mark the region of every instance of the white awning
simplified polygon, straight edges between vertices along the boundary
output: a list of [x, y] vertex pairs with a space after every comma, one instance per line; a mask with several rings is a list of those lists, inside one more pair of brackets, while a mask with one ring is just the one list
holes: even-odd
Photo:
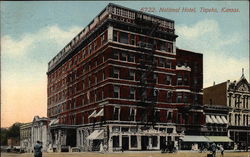
[[212, 115], [211, 118], [213, 122], [213, 123], [217, 123], [218, 124], [219, 123], [215, 117], [216, 116]]
[[182, 139], [181, 137], [182, 141], [187, 142], [209, 142], [209, 140], [204, 136], [184, 136]]
[[224, 124], [224, 123], [220, 117], [221, 116], [216, 116], [216, 118], [219, 124]]
[[104, 110], [102, 109], [94, 116], [96, 117], [100, 116], [104, 116]]
[[88, 118], [95, 117], [96, 113], [96, 110], [95, 110], [90, 114], [92, 115], [88, 116]]
[[89, 140], [103, 139], [104, 137], [104, 130], [96, 130], [90, 134], [87, 138]]
[[54, 124], [58, 124], [59, 123], [59, 119], [52, 119], [49, 124], [49, 126], [53, 125]]
[[228, 122], [226, 118], [224, 117], [226, 116], [221, 116], [222, 120], [223, 120], [224, 124], [228, 124]]
[[213, 122], [209, 115], [206, 115], [206, 123], [213, 123]]

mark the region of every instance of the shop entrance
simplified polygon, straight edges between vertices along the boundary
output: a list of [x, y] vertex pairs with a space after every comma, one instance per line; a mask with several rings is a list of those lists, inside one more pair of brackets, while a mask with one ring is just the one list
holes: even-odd
[[129, 150], [129, 137], [127, 136], [122, 136], [122, 149], [125, 150]]
[[141, 139], [141, 146], [142, 150], [147, 150], [148, 145], [149, 141], [148, 136], [142, 136]]

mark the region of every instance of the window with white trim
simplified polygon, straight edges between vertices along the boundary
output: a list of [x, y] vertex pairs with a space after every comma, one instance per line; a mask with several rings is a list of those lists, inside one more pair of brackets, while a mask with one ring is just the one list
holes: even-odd
[[122, 52], [120, 60], [125, 61], [127, 61], [127, 54], [123, 53]]
[[120, 87], [118, 86], [114, 86], [114, 90], [113, 97], [115, 98], [119, 98], [120, 96]]
[[135, 71], [133, 70], [129, 70], [129, 79], [131, 80], [135, 80]]
[[116, 60], [119, 60], [119, 52], [113, 52], [113, 57], [112, 58]]
[[135, 88], [134, 87], [130, 87], [130, 91], [129, 96], [130, 99], [135, 99]]
[[120, 108], [116, 107], [114, 107], [114, 109], [113, 120], [119, 120], [120, 114]]

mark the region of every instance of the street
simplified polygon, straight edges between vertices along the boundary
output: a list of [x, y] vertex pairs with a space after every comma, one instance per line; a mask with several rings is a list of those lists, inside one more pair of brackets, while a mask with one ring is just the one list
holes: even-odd
[[[164, 153], [164, 154], [157, 152], [151, 152], [153, 153], [147, 152], [135, 152], [115, 153], [107, 153], [103, 154], [99, 153], [84, 152], [80, 153], [45, 153], [44, 152], [43, 157], [79, 157], [83, 156], [88, 157], [118, 157], [116, 156], [125, 157], [207, 157], [207, 153], [189, 152], [180, 152], [172, 154], [170, 153], [171, 154]], [[224, 157], [250, 157], [250, 152], [225, 152]], [[1, 153], [1, 156], [4, 157], [33, 157], [33, 154], [29, 153], [20, 154], [8, 153]], [[216, 156], [217, 157], [221, 157], [220, 153], [218, 152]]]

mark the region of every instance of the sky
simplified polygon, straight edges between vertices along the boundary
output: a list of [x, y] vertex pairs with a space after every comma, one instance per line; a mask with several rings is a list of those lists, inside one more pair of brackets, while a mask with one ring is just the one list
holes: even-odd
[[[0, 5], [1, 13], [1, 127], [8, 127], [17, 122], [32, 122], [34, 115], [46, 116], [47, 102], [47, 78], [46, 74], [48, 67], [48, 62], [78, 33], [110, 2], [106, 1], [100, 1], [96, 2], [88, 1], [66, 1], [38, 2], [34, 1], [28, 2], [10, 2], [2, 1]], [[176, 32], [178, 36], [176, 44], [178, 48], [186, 49], [203, 54], [203, 63], [204, 87], [211, 86], [215, 80], [215, 84], [230, 80], [239, 80], [242, 74], [242, 68], [244, 68], [244, 75], [249, 80], [249, 1], [238, 1], [234, 2], [230, 1], [207, 1], [203, 2], [199, 1], [180, 1], [176, 2], [172, 1], [158, 1], [154, 2], [148, 1], [145, 2], [141, 1], [112, 1], [117, 4], [138, 10], [149, 8], [155, 11], [150, 13], [174, 20]], [[160, 8], [170, 8], [174, 9], [193, 8], [196, 12], [160, 12]], [[238, 12], [221, 12], [222, 8], [238, 9]], [[217, 9], [217, 12], [207, 12], [206, 11], [213, 10]], [[205, 8], [202, 12], [200, 8]]]

